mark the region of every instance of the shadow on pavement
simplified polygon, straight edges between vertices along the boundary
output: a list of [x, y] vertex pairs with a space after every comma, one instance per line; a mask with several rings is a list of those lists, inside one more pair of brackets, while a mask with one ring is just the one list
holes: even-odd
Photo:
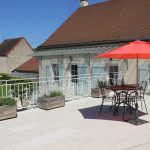
[[[118, 113], [115, 117], [113, 114], [113, 108], [110, 112], [110, 106], [106, 105], [105, 106], [104, 104], [103, 109], [99, 117], [99, 110], [100, 106], [96, 106], [80, 109], [79, 110], [80, 112], [85, 119], [91, 119], [106, 120], [121, 121], [123, 121], [123, 107], [121, 106], [120, 105]], [[125, 119], [125, 120], [129, 120], [134, 119], [134, 115], [135, 111], [132, 110], [132, 114], [131, 115], [129, 109], [127, 112], [127, 108], [126, 106]], [[141, 111], [139, 111], [139, 117], [142, 116], [146, 115], [147, 114]]]

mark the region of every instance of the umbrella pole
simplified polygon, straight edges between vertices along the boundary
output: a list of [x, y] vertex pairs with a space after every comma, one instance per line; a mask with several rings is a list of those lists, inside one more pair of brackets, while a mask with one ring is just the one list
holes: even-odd
[[138, 110], [138, 101], [137, 103], [138, 95], [138, 55], [137, 53], [137, 57], [136, 68], [136, 97], [135, 110], [135, 121], [134, 122], [136, 126], [138, 123], [138, 115], [139, 117]]

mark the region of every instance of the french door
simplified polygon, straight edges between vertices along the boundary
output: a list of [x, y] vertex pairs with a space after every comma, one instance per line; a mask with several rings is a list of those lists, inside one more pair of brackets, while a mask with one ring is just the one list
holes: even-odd
[[118, 65], [112, 65], [110, 66], [109, 67], [109, 84], [112, 85], [117, 85], [118, 81]]

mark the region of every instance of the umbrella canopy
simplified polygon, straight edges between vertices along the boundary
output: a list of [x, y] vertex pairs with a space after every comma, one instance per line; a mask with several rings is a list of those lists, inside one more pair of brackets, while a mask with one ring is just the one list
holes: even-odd
[[142, 41], [136, 40], [138, 41], [132, 42], [131, 42], [125, 45], [109, 51], [105, 53], [99, 55], [95, 58], [109, 58], [124, 59], [150, 59], [150, 44], [148, 42]]
[[[137, 60], [136, 73], [137, 71], [136, 76], [136, 93], [138, 89], [138, 59], [150, 59], [150, 44], [147, 42], [136, 40], [138, 41], [132, 42], [131, 42], [125, 45], [109, 51], [105, 53], [99, 55], [95, 58], [107, 58], [124, 59], [135, 59]], [[137, 124], [138, 116], [138, 108], [137, 97], [137, 93], [136, 96], [136, 106], [135, 104], [136, 109], [135, 120], [135, 124]]]

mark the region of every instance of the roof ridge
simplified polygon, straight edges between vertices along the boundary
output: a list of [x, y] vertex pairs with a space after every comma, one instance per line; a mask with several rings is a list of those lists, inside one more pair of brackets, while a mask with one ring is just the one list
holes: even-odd
[[4, 41], [7, 40], [14, 40], [25, 39], [24, 37], [19, 37], [17, 38], [10, 38], [6, 39], [8, 38], [4, 39]]

